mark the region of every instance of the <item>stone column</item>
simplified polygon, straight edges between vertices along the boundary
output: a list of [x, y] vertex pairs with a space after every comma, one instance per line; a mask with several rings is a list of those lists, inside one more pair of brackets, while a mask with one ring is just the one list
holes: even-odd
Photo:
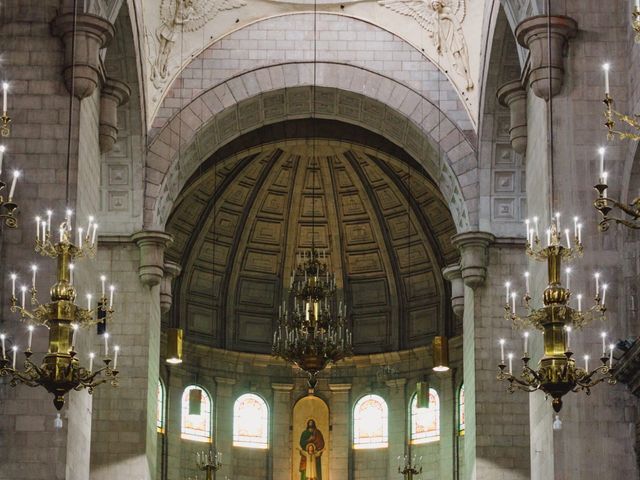
[[388, 478], [395, 478], [398, 476], [397, 465], [397, 458], [404, 455], [408, 439], [407, 429], [408, 423], [407, 410], [407, 400], [405, 390], [405, 386], [407, 382], [406, 378], [398, 378], [385, 381], [388, 388], [389, 424], [389, 445], [388, 450], [387, 473]]
[[292, 450], [290, 424], [291, 426], [291, 393], [293, 389], [293, 384], [285, 383], [273, 383], [272, 388], [274, 393], [273, 397], [272, 416], [271, 449], [273, 461], [273, 480], [290, 480], [291, 464], [291, 454]]
[[164, 274], [160, 286], [160, 303], [161, 311], [163, 314], [168, 312], [172, 305], [172, 300], [173, 296], [172, 291], [172, 281], [181, 274], [181, 266], [175, 262], [166, 261], [163, 268]]
[[[233, 387], [237, 381], [233, 378], [219, 377], [215, 377], [216, 387], [216, 403], [215, 405], [217, 422], [214, 443], [223, 456], [223, 468], [216, 474], [217, 478], [223, 478], [227, 476], [232, 479], [234, 475], [233, 462], [233, 407], [235, 402]], [[219, 439], [224, 439], [224, 441], [219, 441]]]
[[488, 246], [496, 239], [491, 233], [478, 231], [459, 233], [451, 238], [453, 246], [459, 249], [461, 254], [461, 275], [465, 285], [473, 289], [483, 284], [485, 280], [488, 260]]
[[[568, 16], [551, 16], [549, 25], [547, 15], [538, 15], [526, 19], [520, 23], [516, 29], [515, 34], [519, 45], [530, 50], [530, 59], [526, 79], [528, 84], [536, 96], [548, 100], [550, 95], [555, 96], [561, 91], [564, 77], [564, 58], [566, 54], [569, 39], [575, 37], [577, 30], [577, 22]], [[551, 93], [549, 89], [549, 71], [551, 71]], [[549, 39], [551, 48], [549, 53]]]
[[331, 393], [330, 412], [331, 431], [330, 462], [331, 479], [345, 479], [349, 478], [349, 457], [352, 451], [351, 444], [352, 439], [350, 397], [351, 384], [347, 383], [333, 383], [328, 385]]
[[501, 105], [509, 109], [510, 113], [510, 124], [509, 133], [511, 146], [516, 152], [522, 155], [526, 154], [527, 140], [527, 91], [522, 85], [521, 81], [518, 79], [505, 84], [498, 90], [497, 95], [498, 100]]
[[63, 73], [67, 90], [80, 100], [90, 96], [98, 86], [101, 78], [99, 53], [102, 48], [106, 47], [113, 37], [115, 32], [113, 25], [107, 20], [99, 16], [85, 13], [81, 13], [75, 16], [75, 23], [76, 29], [74, 50], [74, 13], [64, 13], [54, 19], [52, 23], [52, 34], [61, 37], [64, 45], [64, 66]]
[[131, 93], [129, 86], [125, 83], [115, 79], [107, 77], [104, 82], [101, 92], [100, 105], [99, 130], [99, 141], [101, 153], [106, 153], [111, 151], [117, 140], [118, 132], [118, 126], [117, 117], [118, 107], [127, 103]]
[[451, 283], [451, 287], [452, 291], [451, 296], [451, 303], [454, 314], [460, 319], [463, 319], [464, 307], [464, 284], [460, 264], [456, 264], [444, 268], [442, 271], [444, 278]]

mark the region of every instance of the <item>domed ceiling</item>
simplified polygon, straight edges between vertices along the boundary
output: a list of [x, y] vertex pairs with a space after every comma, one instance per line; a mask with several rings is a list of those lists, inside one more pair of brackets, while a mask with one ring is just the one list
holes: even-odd
[[[458, 261], [458, 254], [449, 241], [455, 228], [447, 207], [432, 181], [394, 157], [348, 142], [321, 140], [292, 140], [254, 148], [217, 163], [216, 167], [203, 172], [185, 189], [167, 226], [175, 241], [166, 254], [168, 259], [181, 264], [183, 272], [175, 285], [173, 314], [190, 340], [221, 348], [269, 354], [278, 307], [283, 297], [282, 278], [288, 278], [297, 253], [312, 246], [327, 250], [330, 264], [350, 307], [355, 352], [364, 354], [402, 349], [427, 343], [451, 318], [448, 289], [440, 273], [444, 266]], [[411, 180], [411, 218], [409, 222], [407, 201], [409, 176]]]

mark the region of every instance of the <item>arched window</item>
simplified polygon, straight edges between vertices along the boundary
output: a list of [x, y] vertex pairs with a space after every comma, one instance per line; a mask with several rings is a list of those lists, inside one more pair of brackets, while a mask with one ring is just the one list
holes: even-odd
[[211, 431], [211, 400], [209, 394], [199, 386], [191, 385], [184, 389], [181, 402], [182, 408], [181, 439], [185, 439], [202, 442], [211, 442], [212, 438]]
[[237, 399], [234, 405], [233, 445], [239, 447], [266, 449], [268, 448], [268, 430], [269, 414], [267, 404], [260, 396], [253, 394], [244, 394]]
[[354, 432], [353, 443], [354, 448], [359, 449], [369, 449], [384, 448], [388, 447], [388, 408], [384, 399], [377, 395], [366, 395], [357, 402], [354, 408], [353, 431]]
[[165, 434], [165, 400], [166, 396], [165, 389], [164, 385], [161, 379], [159, 379], [157, 391], [157, 432], [161, 434]]
[[417, 395], [413, 395], [411, 403], [411, 440], [413, 444], [419, 444], [437, 441], [440, 439], [440, 411], [439, 398], [437, 392], [431, 388], [429, 390], [429, 408], [418, 408], [417, 403]]
[[458, 429], [459, 435], [465, 435], [465, 406], [464, 387], [464, 383], [460, 387], [458, 397], [458, 420], [459, 418]]

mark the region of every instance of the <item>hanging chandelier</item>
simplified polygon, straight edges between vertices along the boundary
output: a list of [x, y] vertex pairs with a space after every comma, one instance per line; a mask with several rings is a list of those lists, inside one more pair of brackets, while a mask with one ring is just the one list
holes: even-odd
[[413, 480], [415, 475], [421, 475], [423, 470], [422, 461], [422, 456], [418, 457], [414, 454], [415, 455], [406, 455], [397, 457], [398, 465], [398, 473], [402, 474], [407, 480]]
[[534, 217], [532, 226], [527, 219], [527, 233], [526, 252], [529, 257], [548, 264], [548, 284], [543, 293], [543, 307], [536, 309], [530, 305], [529, 274], [525, 272], [525, 292], [522, 298], [528, 314], [522, 318], [517, 312], [518, 293], [511, 290], [511, 283], [506, 281], [505, 318], [518, 327], [542, 330], [544, 342], [544, 354], [536, 369], [531, 367], [528, 345], [529, 331], [524, 331], [524, 349], [521, 375], [513, 374], [513, 353], [507, 354], [508, 366], [505, 362], [505, 340], [500, 338], [501, 360], [497, 380], [509, 382], [508, 392], [512, 393], [517, 389], [531, 393], [539, 390], [553, 398], [552, 405], [557, 414], [562, 408], [562, 397], [568, 393], [583, 391], [589, 394], [592, 387], [605, 381], [612, 385], [616, 383], [612, 375], [614, 345], [607, 346], [605, 331], [601, 334], [602, 348], [599, 365], [593, 370], [589, 370], [589, 355], [584, 355], [584, 369], [577, 366], [571, 347], [571, 332], [582, 327], [594, 319], [604, 319], [607, 285], [601, 282], [600, 275], [595, 273], [595, 304], [589, 308], [583, 310], [582, 295], [578, 294], [575, 301], [571, 301], [572, 292], [570, 288], [571, 268], [565, 268], [566, 287], [561, 283], [561, 270], [562, 260], [570, 261], [582, 256], [581, 225], [576, 217], [572, 236], [569, 229], [562, 230], [560, 226], [560, 213], [556, 214], [546, 232], [546, 246], [542, 246], [538, 233], [538, 218]]
[[[196, 465], [197, 469], [205, 473], [205, 480], [213, 480], [215, 472], [222, 468], [222, 453], [213, 449], [208, 452], [196, 452]], [[194, 480], [197, 480], [197, 475]]]
[[272, 354], [296, 365], [308, 374], [310, 387], [314, 389], [317, 382], [316, 375], [328, 365], [352, 355], [352, 334], [347, 325], [347, 308], [344, 302], [337, 300], [335, 275], [329, 271], [326, 261], [326, 251], [321, 254], [313, 249], [297, 254], [297, 266], [292, 272], [288, 296], [279, 307], [278, 322], [273, 338]]
[[[11, 361], [6, 351], [7, 335], [0, 335], [2, 354], [0, 361], [0, 376], [8, 376], [10, 385], [24, 384], [31, 387], [41, 386], [54, 395], [54, 405], [59, 410], [63, 407], [65, 395], [72, 390], [87, 389], [90, 394], [98, 385], [108, 382], [117, 387], [117, 366], [119, 350], [117, 345], [109, 350], [109, 335], [105, 330], [112, 317], [115, 286], [111, 285], [107, 291], [106, 276], [101, 276], [101, 294], [94, 303], [92, 294], [87, 294], [86, 309], [76, 304], [76, 288], [74, 284], [74, 261], [85, 257], [94, 258], [97, 250], [97, 225], [91, 216], [86, 228], [77, 227], [76, 242], [72, 241], [73, 234], [71, 218], [71, 211], [67, 211], [65, 219], [55, 233], [51, 230], [52, 212], [48, 211], [45, 219], [37, 217], [35, 251], [43, 256], [57, 259], [57, 281], [50, 289], [50, 302], [42, 304], [38, 301], [36, 285], [37, 265], [31, 267], [31, 288], [23, 285], [18, 292], [16, 288], [17, 274], [11, 274], [12, 289], [11, 300], [11, 311], [19, 314], [22, 321], [28, 323], [28, 342], [24, 354], [24, 370], [17, 369], [17, 357], [18, 347], [14, 342]], [[103, 366], [94, 370], [94, 353], [88, 353], [89, 367], [84, 366], [77, 348], [77, 339], [81, 328], [97, 324], [103, 333], [104, 345]], [[39, 366], [32, 359], [32, 339], [35, 327], [46, 327], [49, 331], [48, 350]]]

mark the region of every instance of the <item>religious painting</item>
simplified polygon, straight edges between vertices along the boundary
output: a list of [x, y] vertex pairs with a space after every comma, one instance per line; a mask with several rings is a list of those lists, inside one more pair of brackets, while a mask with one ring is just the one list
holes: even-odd
[[326, 403], [316, 396], [308, 396], [295, 403], [293, 415], [293, 443], [292, 480], [329, 480], [329, 412]]

